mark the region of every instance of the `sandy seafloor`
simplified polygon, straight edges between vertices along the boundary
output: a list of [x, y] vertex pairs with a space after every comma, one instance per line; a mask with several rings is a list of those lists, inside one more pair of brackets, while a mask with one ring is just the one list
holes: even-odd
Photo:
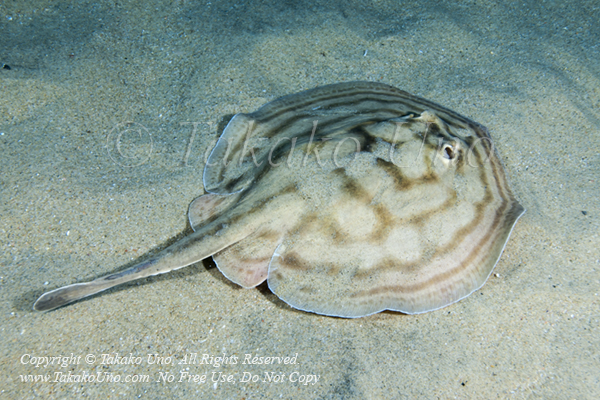
[[[600, 397], [599, 271], [600, 171], [600, 8], [595, 1], [493, 2], [333, 2], [223, 1], [204, 2], [18, 2], [0, 4], [0, 61], [12, 68], [0, 70], [0, 327], [0, 397], [13, 399], [118, 398], [197, 398], [242, 399], [276, 398], [331, 399], [498, 398], [595, 399]], [[203, 192], [201, 176], [205, 151], [214, 144], [225, 117], [238, 112], [248, 112], [277, 97], [324, 84], [355, 80], [381, 81], [438, 102], [489, 127], [515, 194], [527, 211], [516, 226], [495, 273], [481, 290], [448, 308], [416, 316], [387, 312], [352, 320], [326, 317], [290, 309], [264, 286], [246, 291], [229, 282], [218, 270], [201, 263], [173, 273], [143, 280], [52, 312], [32, 312], [32, 303], [43, 291], [101, 276], [147, 255], [191, 231], [186, 218], [187, 205]], [[240, 357], [237, 365], [178, 364], [189, 354]], [[242, 365], [244, 356], [298, 356], [294, 365]], [[81, 356], [79, 365], [34, 367], [30, 357]], [[57, 371], [66, 376], [93, 374], [120, 378], [121, 382], [54, 382]], [[141, 136], [122, 134], [120, 154], [114, 144], [121, 125], [130, 120], [147, 128]], [[102, 354], [141, 357], [141, 365], [101, 365]], [[206, 383], [179, 382], [181, 371], [208, 376]], [[148, 364], [148, 353], [174, 360], [172, 365]], [[212, 383], [213, 372], [234, 376], [236, 383]], [[317, 374], [317, 384], [303, 385], [288, 378]], [[264, 372], [286, 375], [280, 383], [263, 383]], [[50, 382], [23, 382], [24, 375], [49, 375]], [[148, 383], [124, 383], [128, 376], [149, 375]], [[245, 371], [261, 377], [259, 382], [239, 382]], [[157, 383], [162, 373], [174, 381]], [[199, 127], [190, 146], [193, 122]]]

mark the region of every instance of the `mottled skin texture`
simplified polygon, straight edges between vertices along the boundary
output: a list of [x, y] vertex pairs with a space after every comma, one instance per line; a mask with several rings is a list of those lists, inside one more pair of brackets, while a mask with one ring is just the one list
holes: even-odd
[[242, 287], [254, 287], [267, 279], [272, 292], [297, 309], [343, 317], [360, 317], [387, 309], [411, 313], [430, 311], [458, 301], [483, 285], [499, 258], [510, 233], [523, 209], [515, 200], [507, 184], [501, 164], [484, 127], [445, 108], [381, 83], [353, 82], [322, 87], [278, 99], [249, 114], [238, 114], [232, 119], [212, 153], [204, 173], [204, 186], [208, 193], [190, 204], [190, 223], [195, 232], [150, 259], [130, 269], [91, 282], [72, 285], [44, 294], [33, 307], [38, 310], [52, 309], [125, 282], [178, 269], [212, 255], [224, 275]]

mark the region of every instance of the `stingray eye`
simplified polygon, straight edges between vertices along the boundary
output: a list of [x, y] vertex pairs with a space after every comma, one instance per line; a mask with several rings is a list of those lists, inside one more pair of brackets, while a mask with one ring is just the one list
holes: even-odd
[[454, 147], [448, 144], [445, 144], [442, 149], [442, 156], [447, 159], [449, 160], [453, 160], [456, 156], [456, 153]]

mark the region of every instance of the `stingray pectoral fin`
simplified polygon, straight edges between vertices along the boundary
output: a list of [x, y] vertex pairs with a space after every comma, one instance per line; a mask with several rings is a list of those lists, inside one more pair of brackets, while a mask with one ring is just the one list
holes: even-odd
[[367, 246], [347, 247], [342, 251], [337, 251], [324, 243], [312, 241], [298, 241], [289, 246], [282, 245], [276, 250], [269, 266], [268, 279], [269, 288], [282, 300], [293, 307], [305, 311], [326, 315], [350, 318], [362, 317], [381, 311], [387, 307], [379, 301], [357, 299], [353, 296], [360, 288], [370, 283], [368, 277], [358, 277], [356, 273], [364, 255], [368, 257], [377, 257], [377, 249]]
[[[341, 241], [338, 235], [334, 238], [324, 232], [325, 218], [317, 219], [302, 238], [289, 242], [285, 241], [275, 252], [268, 271], [268, 283], [271, 291], [294, 308], [326, 315], [354, 318], [369, 315], [385, 310], [399, 311], [410, 315], [439, 309], [462, 299], [481, 287], [490, 275], [502, 252], [514, 225], [524, 210], [518, 203], [507, 203], [501, 213], [493, 209], [487, 213], [482, 213], [476, 224], [472, 223], [451, 238], [452, 242], [443, 241], [435, 242], [437, 224], [427, 231], [435, 233], [429, 236], [419, 227], [391, 224], [384, 236], [373, 235], [360, 240], [357, 236], [352, 240]], [[435, 246], [425, 247], [434, 242]]]
[[236, 114], [229, 122], [211, 153], [207, 161], [203, 174], [203, 181], [205, 190], [211, 193], [220, 194], [229, 194], [237, 192], [247, 187], [254, 176], [251, 172], [248, 176], [248, 168], [255, 167], [252, 163], [248, 166], [241, 167], [247, 148], [243, 141], [251, 137], [255, 126], [255, 122], [252, 118], [245, 114]]

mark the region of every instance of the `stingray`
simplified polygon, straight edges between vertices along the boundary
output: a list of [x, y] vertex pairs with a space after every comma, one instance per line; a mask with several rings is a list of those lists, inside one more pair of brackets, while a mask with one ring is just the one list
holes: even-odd
[[350, 82], [324, 86], [276, 99], [252, 113], [235, 115], [229, 122], [207, 160], [203, 175], [204, 195], [194, 200], [189, 207], [189, 222], [194, 232], [135, 266], [86, 283], [76, 283], [43, 294], [34, 305], [35, 311], [51, 310], [124, 283], [182, 268], [212, 256], [219, 270], [230, 280], [245, 288], [253, 288], [267, 280], [269, 289], [293, 308], [325, 315], [354, 318], [389, 310], [413, 314], [439, 309], [466, 297], [484, 284], [498, 261], [513, 227], [524, 211], [511, 192], [502, 165], [486, 128], [454, 111], [385, 84], [369, 82]]

